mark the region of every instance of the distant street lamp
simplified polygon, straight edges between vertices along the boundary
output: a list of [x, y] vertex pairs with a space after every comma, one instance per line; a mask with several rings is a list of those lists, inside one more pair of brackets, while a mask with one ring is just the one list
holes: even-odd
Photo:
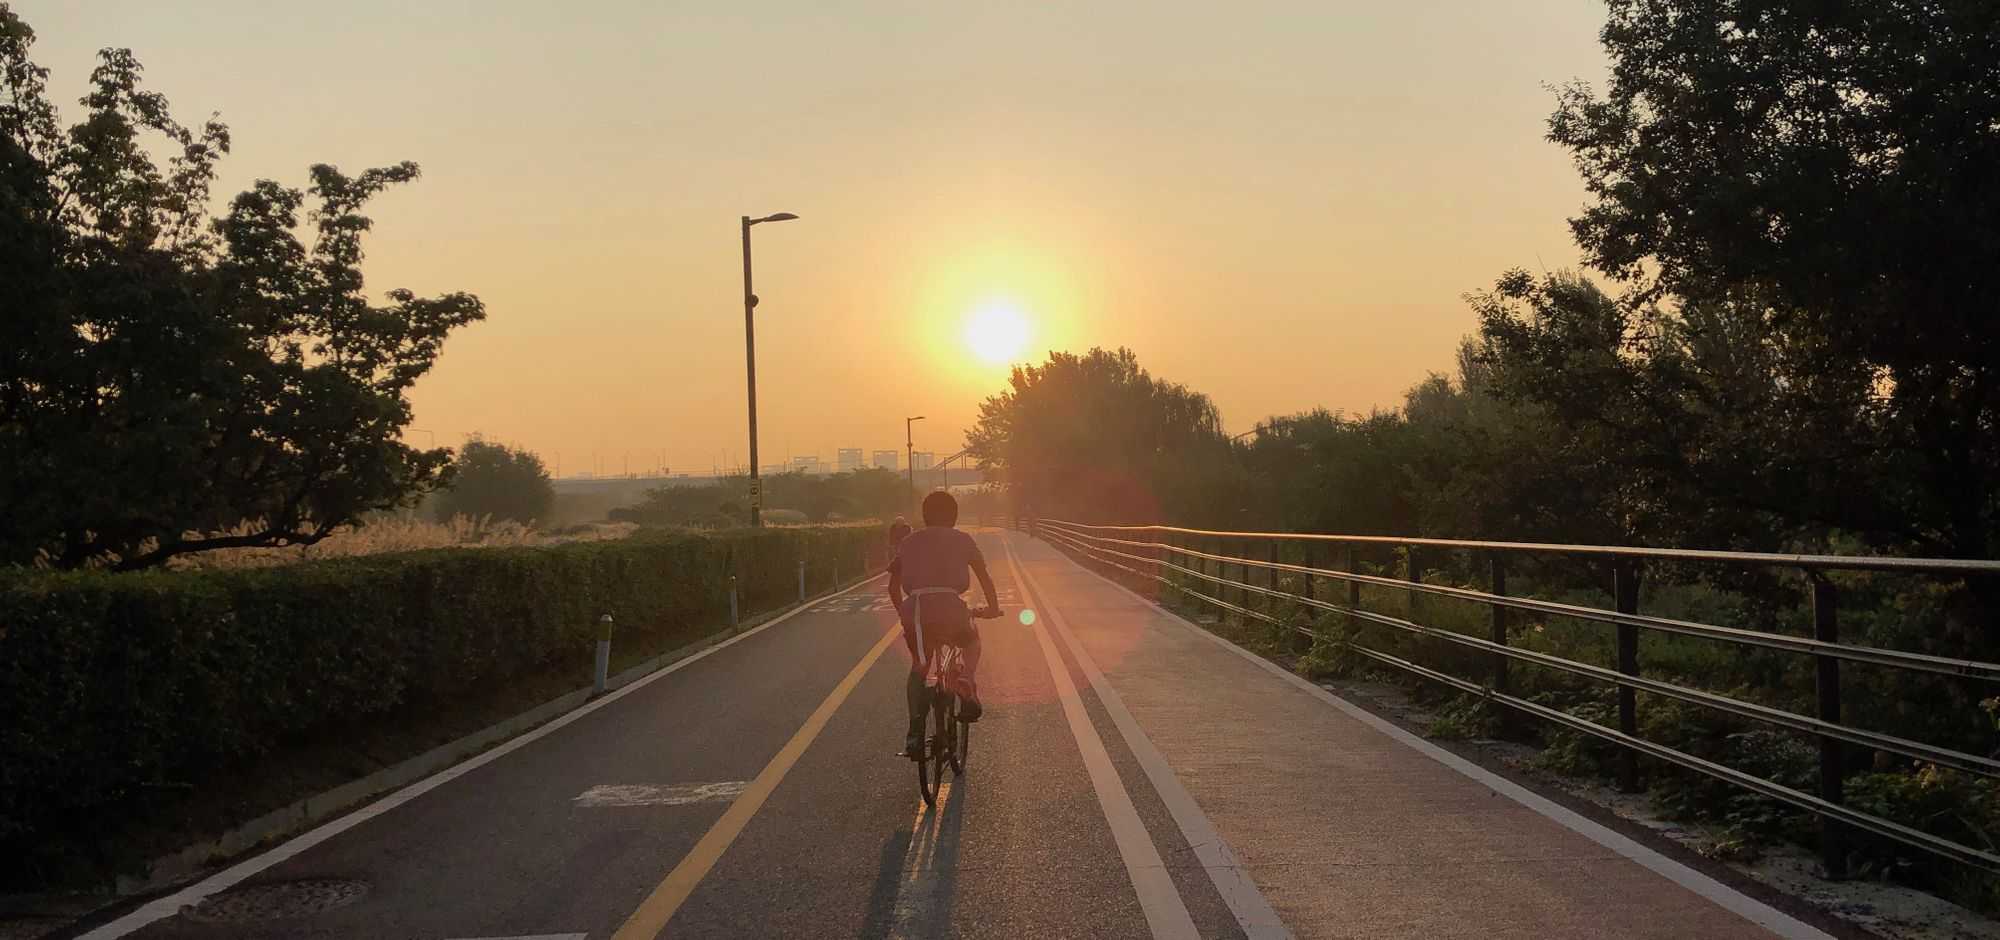
[[794, 220], [798, 218], [795, 214], [782, 212], [759, 218], [741, 217], [746, 343], [746, 367], [748, 396], [749, 467], [750, 489], [750, 526], [761, 527], [761, 483], [759, 475], [754, 342], [754, 312], [758, 299], [753, 290], [752, 273], [751, 228], [754, 224]]
[[906, 417], [906, 470], [908, 475], [910, 495], [910, 500], [913, 506], [916, 502], [916, 487], [914, 475], [914, 458], [912, 426], [915, 421], [924, 420], [924, 416]]

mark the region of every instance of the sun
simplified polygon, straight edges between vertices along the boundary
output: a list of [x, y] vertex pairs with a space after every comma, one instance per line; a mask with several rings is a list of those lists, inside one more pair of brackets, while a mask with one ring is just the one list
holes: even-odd
[[968, 315], [964, 333], [965, 342], [974, 356], [989, 364], [1004, 365], [1017, 361], [1027, 345], [1030, 332], [1029, 321], [1017, 307], [1010, 302], [996, 301], [983, 304]]

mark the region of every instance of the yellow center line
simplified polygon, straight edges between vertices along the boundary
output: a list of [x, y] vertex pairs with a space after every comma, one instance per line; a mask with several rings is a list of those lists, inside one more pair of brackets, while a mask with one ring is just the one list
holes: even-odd
[[737, 837], [871, 667], [900, 635], [900, 625], [890, 629], [824, 700], [788, 742], [745, 789], [720, 818], [617, 931], [612, 940], [654, 940], [676, 912]]

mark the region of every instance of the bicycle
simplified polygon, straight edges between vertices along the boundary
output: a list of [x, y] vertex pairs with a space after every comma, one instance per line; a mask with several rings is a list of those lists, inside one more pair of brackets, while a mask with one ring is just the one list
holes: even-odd
[[[931, 695], [930, 720], [933, 724], [933, 733], [925, 737], [923, 750], [911, 757], [917, 766], [919, 791], [926, 805], [934, 808], [947, 764], [956, 778], [964, 773], [969, 750], [970, 723], [961, 719], [959, 705], [964, 683], [962, 675], [963, 651], [957, 644], [946, 642], [939, 644], [926, 669], [925, 684]], [[1000, 615], [997, 610], [990, 612], [974, 611], [974, 619], [997, 619]]]

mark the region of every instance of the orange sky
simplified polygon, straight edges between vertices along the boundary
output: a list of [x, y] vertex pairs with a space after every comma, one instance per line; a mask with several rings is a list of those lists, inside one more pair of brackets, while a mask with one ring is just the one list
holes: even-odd
[[1153, 372], [1211, 393], [1233, 431], [1275, 412], [1388, 405], [1429, 370], [1443, 369], [1473, 321], [1459, 295], [1486, 286], [1506, 268], [1574, 265], [1565, 219], [1585, 198], [1565, 155], [1542, 139], [1553, 83], [1603, 77], [1600, 0], [1453, 0], [971, 5], [901, 2], [650, 3], [380, 2], [16, 0], [61, 103], [73, 104], [99, 46], [132, 46], [185, 123], [219, 110], [236, 138], [221, 187], [229, 193], [262, 176], [302, 185], [313, 161], [351, 170], [413, 158], [426, 178], [375, 203], [369, 289], [472, 290], [489, 304], [490, 319], [451, 338], [439, 367], [416, 388], [417, 424], [445, 444], [474, 431], [535, 449], [564, 472], [653, 468], [699, 471], [745, 459], [738, 215], [794, 211], [802, 220], [757, 228], [761, 458], [900, 446], [903, 415], [924, 413], [917, 448], [950, 452], [1006, 372], [966, 348], [963, 321], [984, 303], [1012, 304], [1030, 322], [1032, 350], [1128, 344]]

